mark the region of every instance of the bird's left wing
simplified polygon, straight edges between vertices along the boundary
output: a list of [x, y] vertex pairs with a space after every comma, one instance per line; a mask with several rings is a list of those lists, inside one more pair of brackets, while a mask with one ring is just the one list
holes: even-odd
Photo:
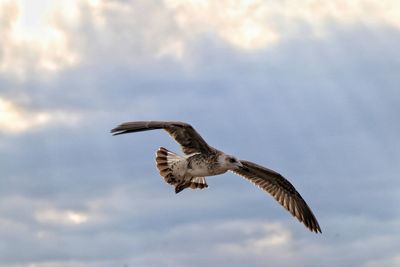
[[216, 150], [208, 145], [204, 139], [200, 135], [191, 125], [183, 122], [159, 121], [136, 121], [132, 122], [128, 122], [121, 124], [117, 127], [110, 131], [115, 135], [137, 132], [159, 129], [163, 129], [169, 133], [181, 146], [182, 149], [185, 154], [200, 153], [208, 153], [213, 152]]
[[321, 230], [317, 220], [305, 201], [290, 182], [277, 172], [248, 161], [241, 160], [243, 167], [233, 171], [234, 172], [245, 178], [273, 196], [277, 201], [310, 230], [316, 233], [321, 232]]

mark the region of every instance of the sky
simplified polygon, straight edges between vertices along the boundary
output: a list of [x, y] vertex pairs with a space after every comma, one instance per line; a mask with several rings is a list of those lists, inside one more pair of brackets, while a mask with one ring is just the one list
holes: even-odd
[[[268, 266], [331, 267], [336, 266], [375, 267], [400, 267], [400, 140], [400, 51], [400, 2], [395, 0], [316, 1], [236, 0], [142, 0], [0, 0], [0, 267], [131, 267]], [[209, 144], [235, 156], [258, 163], [281, 173], [291, 181], [312, 209], [322, 229], [322, 234], [311, 233], [272, 198], [240, 177], [229, 173], [207, 179], [209, 187], [204, 190], [186, 190], [178, 194], [159, 175], [154, 163], [155, 151], [162, 146], [181, 153], [178, 145], [163, 130], [112, 137], [108, 131], [120, 123], [135, 120], [180, 120], [192, 124]]]

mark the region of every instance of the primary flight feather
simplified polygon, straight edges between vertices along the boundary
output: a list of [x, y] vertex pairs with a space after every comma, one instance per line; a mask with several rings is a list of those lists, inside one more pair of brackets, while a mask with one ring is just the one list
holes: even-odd
[[229, 155], [210, 146], [205, 141], [190, 124], [182, 122], [150, 121], [137, 121], [133, 122], [126, 122], [111, 130], [114, 135], [159, 129], [163, 129], [169, 133], [181, 146], [185, 156], [180, 156], [162, 147], [157, 150], [156, 155], [156, 163], [160, 173], [167, 183], [173, 185], [177, 194], [187, 188], [197, 188], [202, 189], [208, 187], [205, 177], [221, 174], [231, 171], [243, 177], [270, 194], [286, 209], [310, 230], [316, 233], [321, 233], [320, 227], [314, 215], [308, 205], [290, 182], [277, 172], [245, 160], [238, 160], [235, 156]]

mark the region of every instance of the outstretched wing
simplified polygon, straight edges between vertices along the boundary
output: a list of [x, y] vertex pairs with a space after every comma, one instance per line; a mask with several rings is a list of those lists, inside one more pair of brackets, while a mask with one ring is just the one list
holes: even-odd
[[320, 227], [314, 215], [308, 205], [290, 182], [277, 172], [248, 161], [241, 160], [243, 167], [233, 171], [256, 185], [263, 190], [269, 193], [284, 207], [310, 230], [316, 233], [321, 232]]
[[153, 121], [137, 121], [133, 122], [128, 122], [124, 123], [113, 129], [110, 131], [116, 135], [136, 132], [145, 131], [159, 129], [163, 129], [167, 131], [181, 146], [182, 150], [185, 154], [200, 153], [208, 153], [215, 150], [214, 148], [210, 147], [200, 135], [196, 131], [190, 124], [179, 122]]

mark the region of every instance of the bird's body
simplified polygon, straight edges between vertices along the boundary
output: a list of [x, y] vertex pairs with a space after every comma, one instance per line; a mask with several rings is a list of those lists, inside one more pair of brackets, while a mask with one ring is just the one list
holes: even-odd
[[220, 155], [218, 152], [214, 154], [196, 154], [192, 155], [186, 159], [187, 171], [188, 175], [193, 176], [191, 177], [212, 176], [222, 174], [228, 171], [228, 170], [224, 165], [220, 163], [218, 159]]
[[290, 182], [277, 172], [248, 161], [243, 160], [239, 160], [235, 157], [218, 150], [208, 145], [200, 135], [196, 132], [192, 126], [186, 123], [179, 122], [149, 121], [126, 122], [111, 130], [114, 135], [158, 129], [164, 129], [181, 145], [183, 152], [187, 155], [181, 156], [162, 147], [157, 150], [156, 155], [156, 165], [161, 175], [167, 183], [175, 187], [175, 192], [178, 193], [187, 188], [197, 188], [202, 189], [208, 187], [205, 177], [222, 174], [228, 171], [231, 171], [245, 178], [270, 194], [294, 216], [308, 228], [316, 233], [321, 232], [319, 225], [311, 210], [303, 199]]
[[185, 157], [180, 156], [162, 147], [156, 152], [156, 163], [162, 177], [163, 176], [166, 182], [174, 186], [176, 193], [178, 193], [187, 187], [204, 189], [203, 188], [208, 187], [205, 178], [207, 176], [213, 176], [225, 173], [229, 170], [237, 167], [238, 161], [234, 164], [230, 163], [225, 160], [229, 156], [217, 150], [214, 150], [209, 153], [195, 153], [188, 155]]

